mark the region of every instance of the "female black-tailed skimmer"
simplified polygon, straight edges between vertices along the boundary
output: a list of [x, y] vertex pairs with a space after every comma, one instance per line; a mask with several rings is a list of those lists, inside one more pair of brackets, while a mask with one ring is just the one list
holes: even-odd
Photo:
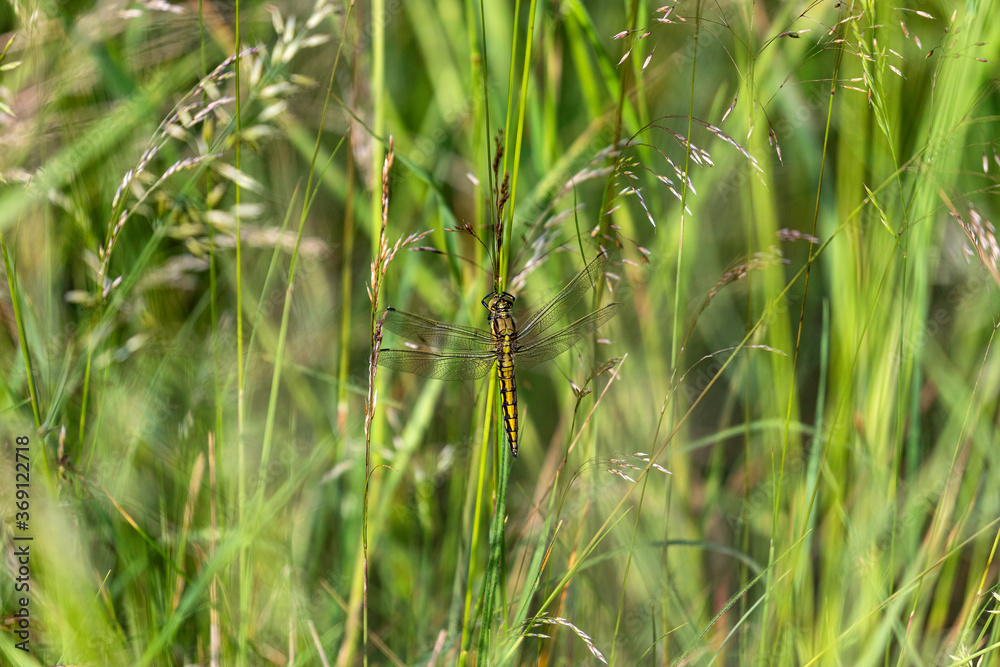
[[516, 327], [512, 311], [515, 297], [506, 292], [488, 294], [481, 302], [489, 312], [490, 331], [459, 325], [448, 324], [390, 308], [383, 315], [383, 328], [427, 347], [453, 349], [441, 352], [412, 349], [379, 349], [378, 364], [387, 368], [442, 380], [466, 380], [482, 378], [497, 362], [504, 426], [513, 456], [517, 457], [518, 443], [517, 404], [515, 373], [552, 358], [569, 348], [584, 336], [592, 333], [620, 310], [622, 303], [612, 303], [547, 336], [540, 335], [568, 312], [592, 286], [596, 286], [601, 279], [608, 261], [607, 252], [602, 252], [577, 275], [550, 301], [530, 317], [520, 329]]

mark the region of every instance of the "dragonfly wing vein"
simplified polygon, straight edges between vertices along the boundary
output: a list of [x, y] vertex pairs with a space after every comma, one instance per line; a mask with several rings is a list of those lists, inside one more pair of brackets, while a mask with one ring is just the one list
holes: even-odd
[[379, 352], [378, 365], [398, 371], [411, 373], [429, 378], [443, 380], [468, 380], [479, 379], [488, 373], [496, 359], [493, 353], [440, 353], [431, 351], [387, 349], [383, 348]]
[[492, 349], [493, 343], [488, 332], [471, 327], [448, 324], [410, 313], [390, 308], [386, 310], [383, 322], [383, 328], [412, 341], [431, 347], [473, 351], [487, 351]]
[[536, 312], [520, 329], [520, 335], [537, 335], [549, 327], [569, 311], [591, 287], [596, 286], [600, 280], [608, 261], [608, 252], [602, 252], [579, 273], [550, 301]]
[[514, 356], [515, 362], [515, 370], [526, 369], [556, 356], [575, 344], [582, 337], [593, 333], [598, 328], [614, 316], [622, 307], [622, 303], [612, 303], [580, 319], [563, 329], [544, 338], [522, 345]]

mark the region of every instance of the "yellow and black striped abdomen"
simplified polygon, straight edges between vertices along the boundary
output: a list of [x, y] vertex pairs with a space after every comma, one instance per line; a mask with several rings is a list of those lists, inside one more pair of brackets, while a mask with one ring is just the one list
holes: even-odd
[[513, 457], [517, 458], [518, 444], [517, 399], [514, 371], [514, 355], [517, 343], [516, 325], [510, 313], [510, 306], [513, 302], [513, 298], [505, 294], [506, 299], [499, 297], [492, 302], [490, 321], [495, 348], [504, 427]]
[[510, 336], [505, 336], [506, 340], [501, 343], [498, 355], [498, 378], [499, 378], [504, 427], [513, 457], [517, 458], [518, 448], [518, 439], [517, 403], [516, 386], [514, 372], [514, 362], [511, 347], [512, 341]]

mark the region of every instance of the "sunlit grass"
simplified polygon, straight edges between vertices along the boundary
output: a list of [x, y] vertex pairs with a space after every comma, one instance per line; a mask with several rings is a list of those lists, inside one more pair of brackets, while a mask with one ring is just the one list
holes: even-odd
[[[4, 515], [8, 548], [0, 640], [3, 664], [713, 664], [988, 665], [997, 662], [1000, 370], [996, 346], [1000, 260], [995, 231], [998, 154], [995, 2], [964, 13], [943, 5], [866, 3], [484, 4], [411, 2], [240, 7], [240, 50], [230, 8], [180, 5], [1, 7], [0, 92], [0, 224], [7, 290], [0, 301]], [[626, 304], [597, 337], [517, 378], [521, 428], [519, 457], [510, 460], [490, 381], [444, 383], [371, 366], [386, 305], [457, 324], [488, 328], [480, 299], [498, 286], [516, 293], [519, 321], [563, 287], [601, 247], [616, 253], [606, 277], [564, 323], [612, 301]], [[16, 540], [31, 535], [30, 653], [17, 649]], [[26, 530], [15, 522], [16, 437], [30, 437], [30, 521]]]

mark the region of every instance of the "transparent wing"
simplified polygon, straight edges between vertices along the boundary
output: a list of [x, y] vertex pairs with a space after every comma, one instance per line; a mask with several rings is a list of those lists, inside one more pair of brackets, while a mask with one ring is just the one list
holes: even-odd
[[598, 328], [614, 316], [622, 307], [622, 303], [612, 303], [578, 320], [565, 328], [537, 341], [531, 342], [519, 348], [514, 355], [515, 369], [526, 369], [556, 356], [573, 345], [582, 337], [593, 333]]
[[593, 260], [562, 289], [554, 298], [536, 312], [519, 329], [519, 338], [523, 339], [529, 336], [538, 335], [557, 321], [569, 311], [591, 287], [596, 286], [601, 277], [608, 262], [608, 252], [602, 252]]
[[469, 351], [493, 351], [493, 342], [489, 332], [471, 327], [448, 324], [388, 307], [384, 315], [383, 328], [412, 341], [429, 347], [442, 348], [450, 348]]
[[478, 353], [442, 353], [420, 350], [403, 350], [382, 348], [379, 352], [378, 365], [395, 370], [415, 374], [429, 378], [443, 380], [469, 380], [481, 378], [489, 371], [496, 359], [495, 354], [482, 352]]

